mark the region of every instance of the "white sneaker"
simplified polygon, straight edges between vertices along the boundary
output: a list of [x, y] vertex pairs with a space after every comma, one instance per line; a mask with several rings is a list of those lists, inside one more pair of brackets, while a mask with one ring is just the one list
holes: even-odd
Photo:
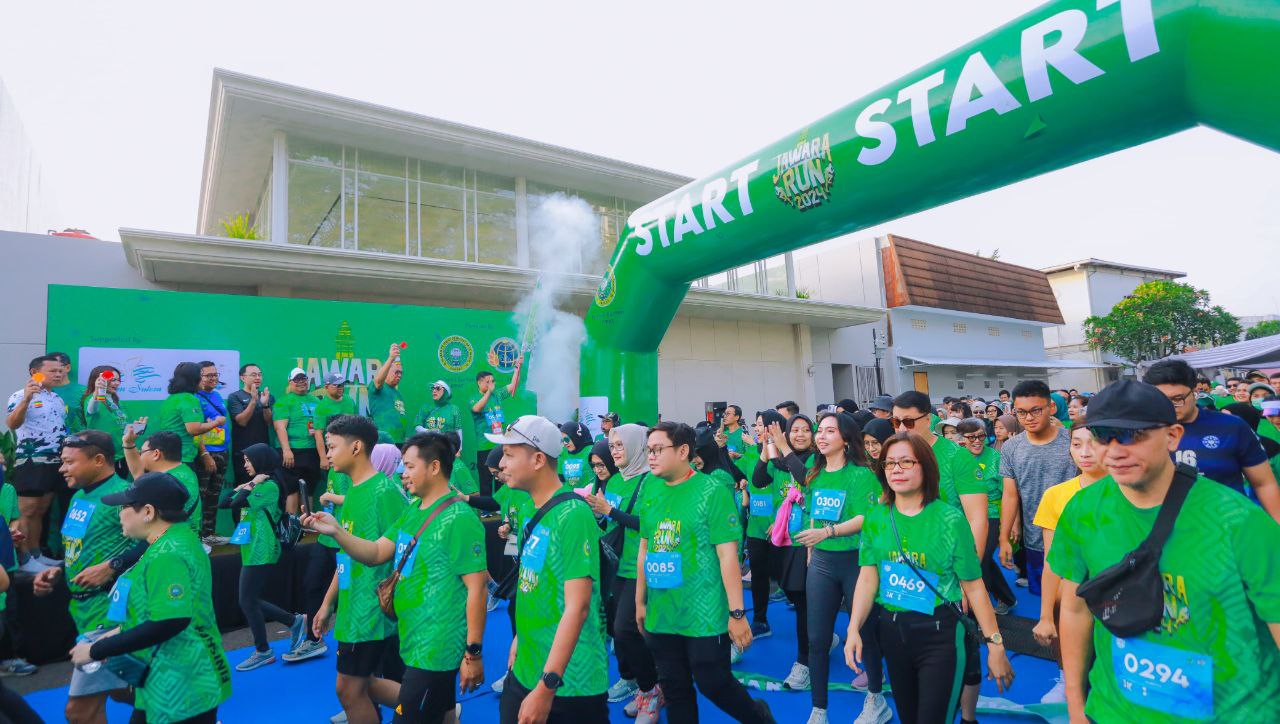
[[818, 708], [815, 707], [811, 709], [811, 713], [807, 721], [807, 724], [828, 724], [828, 717], [826, 709]]
[[329, 720], [332, 724], [347, 724], [348, 718], [345, 710], [335, 715], [331, 716]]
[[809, 667], [799, 662], [795, 662], [792, 667], [790, 674], [784, 679], [783, 684], [784, 688], [795, 690], [802, 690], [810, 688], [810, 676]]
[[455, 711], [454, 709], [455, 716], [455, 720], [460, 722], [462, 718], [462, 704], [455, 704]]
[[63, 561], [59, 559], [53, 559], [42, 554], [35, 557], [39, 560], [39, 562], [50, 568], [62, 565]]
[[505, 682], [505, 679], [508, 674], [504, 672], [504, 675], [495, 681], [491, 686], [492, 692], [493, 690], [495, 693], [502, 694]]
[[1043, 704], [1066, 703], [1065, 690], [1065, 683], [1062, 671], [1059, 671], [1056, 677], [1054, 686], [1046, 693], [1042, 697], [1039, 701]]
[[893, 715], [883, 694], [868, 693], [865, 698], [863, 709], [853, 724], [886, 724], [892, 719]]

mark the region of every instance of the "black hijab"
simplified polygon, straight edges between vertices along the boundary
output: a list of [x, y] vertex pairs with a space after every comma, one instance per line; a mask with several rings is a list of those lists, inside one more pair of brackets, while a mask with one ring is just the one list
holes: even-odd
[[257, 443], [246, 448], [243, 452], [244, 457], [248, 458], [254, 469], [256, 474], [266, 474], [280, 483], [281, 479], [280, 471], [282, 464], [281, 456], [275, 449], [264, 443]]
[[718, 469], [728, 472], [735, 481], [745, 480], [745, 476], [732, 461], [728, 456], [727, 449], [719, 447], [715, 440], [716, 430], [704, 421], [699, 423], [695, 429], [695, 445], [694, 452], [703, 462], [702, 473], [709, 475], [714, 471]]
[[618, 469], [613, 459], [609, 449], [608, 438], [595, 442], [588, 457], [588, 464], [591, 456], [598, 457], [603, 462], [611, 477], [618, 474]]

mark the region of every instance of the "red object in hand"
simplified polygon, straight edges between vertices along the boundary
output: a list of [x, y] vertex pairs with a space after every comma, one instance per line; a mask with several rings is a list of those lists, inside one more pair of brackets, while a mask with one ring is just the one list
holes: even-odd
[[104, 379], [109, 380], [113, 379], [115, 377], [115, 373], [110, 370], [106, 370], [101, 373], [101, 377]]
[[407, 342], [401, 342], [399, 345], [401, 349], [404, 349], [408, 347]]

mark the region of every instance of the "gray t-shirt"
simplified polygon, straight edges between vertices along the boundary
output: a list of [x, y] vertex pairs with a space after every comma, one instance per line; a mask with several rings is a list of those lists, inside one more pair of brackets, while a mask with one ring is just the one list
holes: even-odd
[[1000, 451], [1000, 475], [1004, 478], [1013, 478], [1016, 482], [1021, 502], [1023, 529], [1023, 545], [1029, 550], [1044, 551], [1042, 529], [1032, 523], [1044, 492], [1050, 487], [1075, 477], [1079, 472], [1070, 454], [1070, 431], [1058, 427], [1058, 434], [1052, 441], [1041, 445], [1033, 444], [1025, 433], [1020, 433], [1006, 441]]

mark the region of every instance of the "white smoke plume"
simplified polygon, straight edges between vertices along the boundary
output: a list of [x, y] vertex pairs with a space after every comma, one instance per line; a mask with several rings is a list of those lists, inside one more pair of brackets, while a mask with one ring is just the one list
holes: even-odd
[[567, 274], [576, 274], [593, 267], [601, 252], [598, 217], [588, 203], [579, 198], [557, 193], [537, 200], [530, 209], [529, 234], [532, 267], [540, 272], [538, 282], [516, 305], [514, 313], [521, 335], [519, 342], [529, 356], [526, 371], [528, 389], [538, 394], [538, 413], [558, 423], [572, 420], [579, 401], [579, 357], [585, 331], [582, 319], [565, 309]]

